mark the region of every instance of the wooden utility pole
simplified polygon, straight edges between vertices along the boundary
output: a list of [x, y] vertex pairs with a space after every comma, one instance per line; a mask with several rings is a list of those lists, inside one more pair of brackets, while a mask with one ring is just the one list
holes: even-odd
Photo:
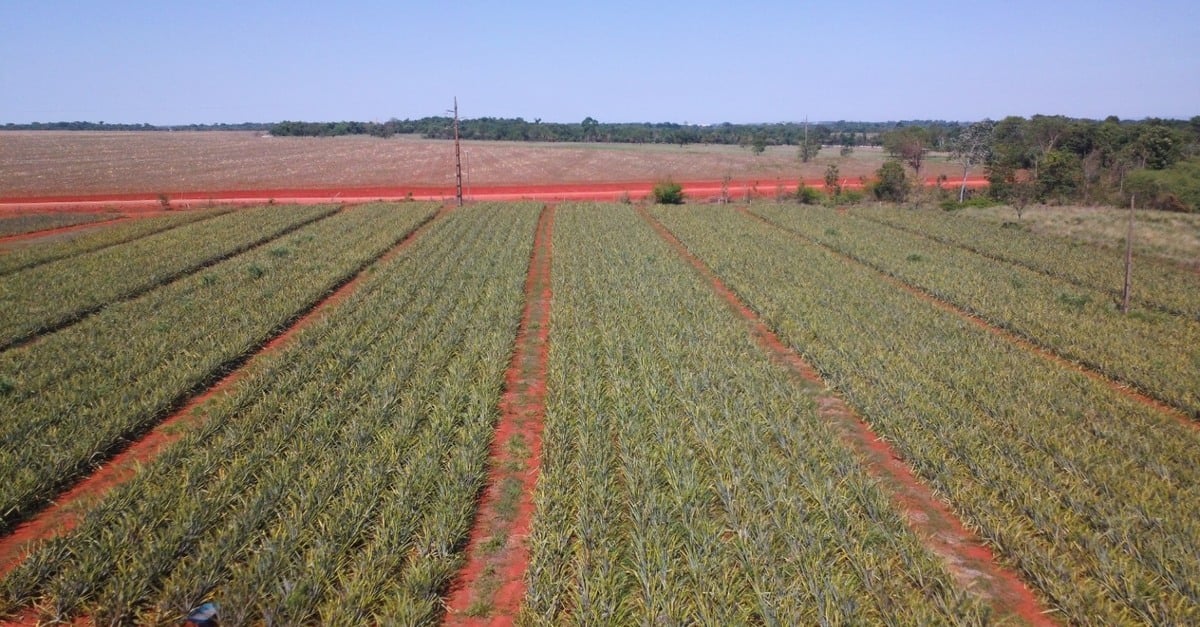
[[1125, 268], [1124, 281], [1121, 310], [1123, 314], [1128, 314], [1131, 294], [1132, 252], [1132, 243], [1135, 215], [1135, 194], [1131, 194], [1131, 197], [1125, 256]]
[[456, 177], [456, 202], [458, 207], [463, 206], [463, 194], [462, 171], [461, 155], [457, 99], [455, 96], [454, 101], [454, 121], [453, 125], [454, 131], [454, 138]]

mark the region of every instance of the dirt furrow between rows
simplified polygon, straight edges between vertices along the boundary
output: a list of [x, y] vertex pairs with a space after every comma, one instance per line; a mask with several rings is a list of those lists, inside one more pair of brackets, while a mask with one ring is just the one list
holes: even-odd
[[35, 330], [0, 344], [0, 352], [6, 351], [28, 345], [47, 335], [55, 333], [78, 323], [114, 304], [131, 301], [162, 287], [190, 276], [232, 258], [259, 248], [288, 235], [306, 226], [335, 215], [337, 211], [329, 214], [318, 215], [289, 226], [283, 230], [241, 246], [217, 256], [167, 275], [158, 280], [118, 296], [112, 300], [74, 311], [58, 321], [43, 325]]
[[1076, 372], [1104, 385], [1132, 400], [1168, 416], [1193, 429], [1200, 429], [1200, 423], [1178, 408], [1147, 394], [1129, 383], [1116, 380], [1084, 364], [1071, 360], [1048, 347], [1035, 343], [1029, 339], [998, 326], [918, 286], [907, 282], [881, 268], [812, 239], [742, 208], [737, 210], [746, 216], [783, 231], [800, 240], [819, 246], [848, 261], [870, 269], [895, 286], [947, 312], [951, 313], [1000, 338], [1049, 361], [1057, 366]]
[[965, 527], [961, 521], [903, 461], [896, 450], [874, 432], [868, 424], [837, 395], [831, 391], [818, 372], [795, 351], [786, 345], [737, 294], [724, 283], [706, 263], [694, 254], [667, 228], [642, 208], [638, 212], [672, 248], [711, 284], [712, 288], [747, 322], [754, 337], [769, 354], [806, 382], [819, 386], [822, 390], [817, 399], [820, 415], [838, 428], [845, 442], [863, 458], [870, 474], [880, 480], [880, 486], [889, 493], [910, 526], [924, 542], [927, 548], [943, 560], [949, 571], [964, 588], [988, 602], [998, 616], [1034, 625], [1054, 625], [1044, 606], [1015, 572], [1001, 565], [988, 545]]
[[526, 543], [533, 515], [533, 492], [539, 475], [544, 419], [552, 291], [551, 287], [552, 241], [555, 207], [547, 204], [540, 217], [525, 288], [525, 307], [519, 327], [500, 405], [500, 415], [489, 455], [487, 481], [467, 546], [467, 561], [450, 590], [445, 621], [446, 625], [511, 625], [517, 617], [525, 591], [524, 577], [529, 561], [529, 549]]
[[137, 436], [111, 455], [106, 463], [94, 472], [79, 480], [54, 499], [52, 504], [14, 527], [11, 532], [0, 538], [0, 579], [19, 565], [36, 542], [53, 538], [71, 530], [86, 507], [134, 476], [139, 467], [151, 461], [161, 452], [179, 439], [190, 423], [198, 419], [195, 410], [210, 399], [231, 389], [257, 360], [262, 359], [284, 348], [300, 332], [358, 290], [368, 268], [384, 262], [401, 253], [449, 211], [445, 206], [441, 211], [429, 218], [383, 254], [355, 269], [347, 279], [332, 288], [327, 294], [296, 314], [291, 321], [267, 338], [256, 348], [214, 370], [210, 381], [184, 393], [173, 405], [166, 418], [147, 431]]

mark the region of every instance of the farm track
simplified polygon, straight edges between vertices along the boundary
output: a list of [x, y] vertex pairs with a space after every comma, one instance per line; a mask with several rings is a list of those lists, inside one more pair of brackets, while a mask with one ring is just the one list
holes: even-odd
[[[529, 561], [528, 535], [534, 511], [533, 493], [539, 475], [544, 419], [552, 294], [551, 289], [552, 247], [555, 206], [547, 205], [541, 214], [526, 282], [526, 301], [500, 406], [501, 414], [489, 454], [488, 477], [466, 550], [467, 559], [448, 595], [445, 625], [511, 625], [517, 617], [525, 591], [525, 574]], [[487, 608], [486, 616], [475, 615], [474, 608]]]
[[128, 215], [117, 215], [109, 219], [64, 226], [54, 227], [4, 236], [0, 236], [0, 246], [14, 242], [38, 239], [59, 234], [66, 233], [98, 227], [110, 226], [115, 223], [127, 221], [131, 219]]
[[820, 247], [847, 261], [858, 264], [875, 272], [891, 284], [1008, 342], [1029, 352], [1036, 354], [1057, 366], [1074, 371], [1104, 385], [1126, 397], [1172, 418], [1189, 427], [1200, 430], [1200, 423], [1183, 410], [1147, 393], [1133, 384], [1113, 378], [1086, 364], [1071, 360], [1053, 349], [997, 325], [950, 302], [919, 286], [909, 283], [889, 272], [884, 268], [839, 250], [753, 212], [743, 206], [736, 209], [740, 214], [787, 233], [791, 236]]
[[10, 526], [7, 532], [0, 533], [0, 580], [22, 562], [31, 543], [55, 537], [73, 529], [83, 504], [94, 501], [132, 477], [140, 466], [149, 462], [159, 453], [182, 436], [195, 410], [210, 399], [233, 388], [253, 362], [284, 348], [295, 335], [351, 295], [359, 286], [368, 268], [391, 259], [403, 251], [451, 210], [447, 206], [421, 222], [398, 242], [382, 254], [362, 264], [320, 298], [298, 312], [258, 345], [242, 355], [227, 361], [211, 372], [209, 377], [191, 389], [184, 391], [168, 406], [165, 419], [145, 430], [131, 434], [122, 442], [97, 456], [107, 462], [89, 475], [78, 479], [53, 498], [49, 506]]
[[663, 224], [640, 207], [638, 212], [671, 247], [692, 266], [749, 326], [752, 334], [764, 350], [804, 381], [821, 386], [824, 390], [818, 397], [820, 415], [839, 429], [844, 441], [864, 459], [871, 475], [880, 479], [882, 488], [889, 492], [910, 526], [925, 543], [927, 548], [942, 559], [957, 581], [966, 589], [984, 598], [999, 616], [1034, 625], [1053, 625], [1043, 604], [1015, 572], [999, 564], [991, 548], [965, 527], [961, 521], [903, 461], [895, 449], [882, 439], [837, 395], [830, 391], [820, 374], [797, 353], [786, 345], [738, 295], [724, 283], [706, 263], [693, 253]]
[[[979, 247], [973, 246], [951, 238], [927, 233], [914, 228], [903, 226], [862, 213], [855, 213], [854, 215], [870, 222], [929, 240], [976, 254], [993, 261], [1025, 269], [1053, 279], [1061, 280], [1083, 288], [1100, 290], [1116, 299], [1121, 299], [1121, 292], [1115, 289], [1076, 279], [1064, 274], [1055, 272], [1004, 254], [993, 253]], [[1200, 320], [1200, 315], [1153, 301], [1135, 297], [1133, 301], [1149, 309], [1171, 315]], [[1200, 274], [1200, 268], [1180, 267], [1192, 273]]]
[[345, 207], [336, 211], [320, 214], [298, 222], [268, 235], [220, 254], [166, 275], [155, 281], [148, 283], [103, 302], [73, 311], [57, 320], [40, 326], [26, 333], [18, 334], [5, 341], [0, 341], [0, 353], [31, 344], [41, 338], [69, 327], [80, 322], [114, 304], [130, 301], [222, 262], [266, 245], [302, 228], [337, 214]]

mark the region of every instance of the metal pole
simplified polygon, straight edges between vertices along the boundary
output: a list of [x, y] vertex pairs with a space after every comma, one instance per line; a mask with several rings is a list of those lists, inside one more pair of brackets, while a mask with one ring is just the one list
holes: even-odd
[[458, 114], [457, 99], [455, 96], [454, 101], [454, 127], [456, 180], [456, 200], [458, 208], [463, 205], [463, 194], [462, 171]]
[[1134, 226], [1135, 212], [1135, 194], [1131, 194], [1130, 209], [1127, 236], [1127, 241], [1125, 257], [1125, 271], [1121, 310], [1124, 315], [1128, 313], [1131, 294], [1132, 252], [1132, 242]]

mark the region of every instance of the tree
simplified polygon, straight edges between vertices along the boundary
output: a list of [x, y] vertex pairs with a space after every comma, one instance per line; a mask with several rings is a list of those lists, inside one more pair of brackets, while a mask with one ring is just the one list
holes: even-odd
[[920, 171], [925, 156], [928, 152], [930, 139], [928, 132], [923, 127], [907, 126], [883, 134], [883, 145], [886, 151], [894, 158], [913, 168], [915, 180], [920, 183]]
[[599, 125], [599, 122], [588, 115], [581, 123], [581, 127], [584, 141], [593, 141], [597, 138]]
[[827, 167], [824, 177], [824, 183], [827, 194], [835, 198], [841, 195], [841, 186], [839, 182], [839, 171], [837, 165], [831, 164]]
[[1070, 198], [1082, 187], [1083, 171], [1081, 160], [1075, 153], [1064, 150], [1053, 150], [1046, 153], [1035, 183], [1037, 198], [1045, 198], [1053, 196], [1060, 198]]
[[873, 193], [877, 199], [885, 201], [903, 202], [908, 196], [909, 187], [903, 165], [898, 160], [888, 160], [876, 172], [879, 181], [873, 186]]
[[1033, 179], [1038, 178], [1040, 165], [1048, 156], [1050, 152], [1056, 149], [1064, 137], [1070, 130], [1070, 120], [1063, 116], [1054, 116], [1034, 115], [1026, 124], [1025, 138], [1038, 151], [1033, 160]]
[[1179, 160], [1182, 156], [1182, 141], [1171, 129], [1161, 124], [1150, 124], [1143, 127], [1131, 147], [1135, 156], [1140, 160], [1141, 167], [1156, 170], [1167, 168]]
[[750, 146], [751, 146], [751, 152], [756, 156], [760, 155], [764, 153], [767, 145], [766, 138], [763, 133], [755, 133], [752, 138]]
[[972, 167], [986, 162], [991, 153], [991, 142], [992, 130], [996, 124], [990, 120], [986, 119], [971, 125], [962, 130], [958, 136], [951, 144], [951, 156], [963, 166], [963, 177], [959, 197], [959, 203], [965, 201], [965, 193], [968, 175]]

